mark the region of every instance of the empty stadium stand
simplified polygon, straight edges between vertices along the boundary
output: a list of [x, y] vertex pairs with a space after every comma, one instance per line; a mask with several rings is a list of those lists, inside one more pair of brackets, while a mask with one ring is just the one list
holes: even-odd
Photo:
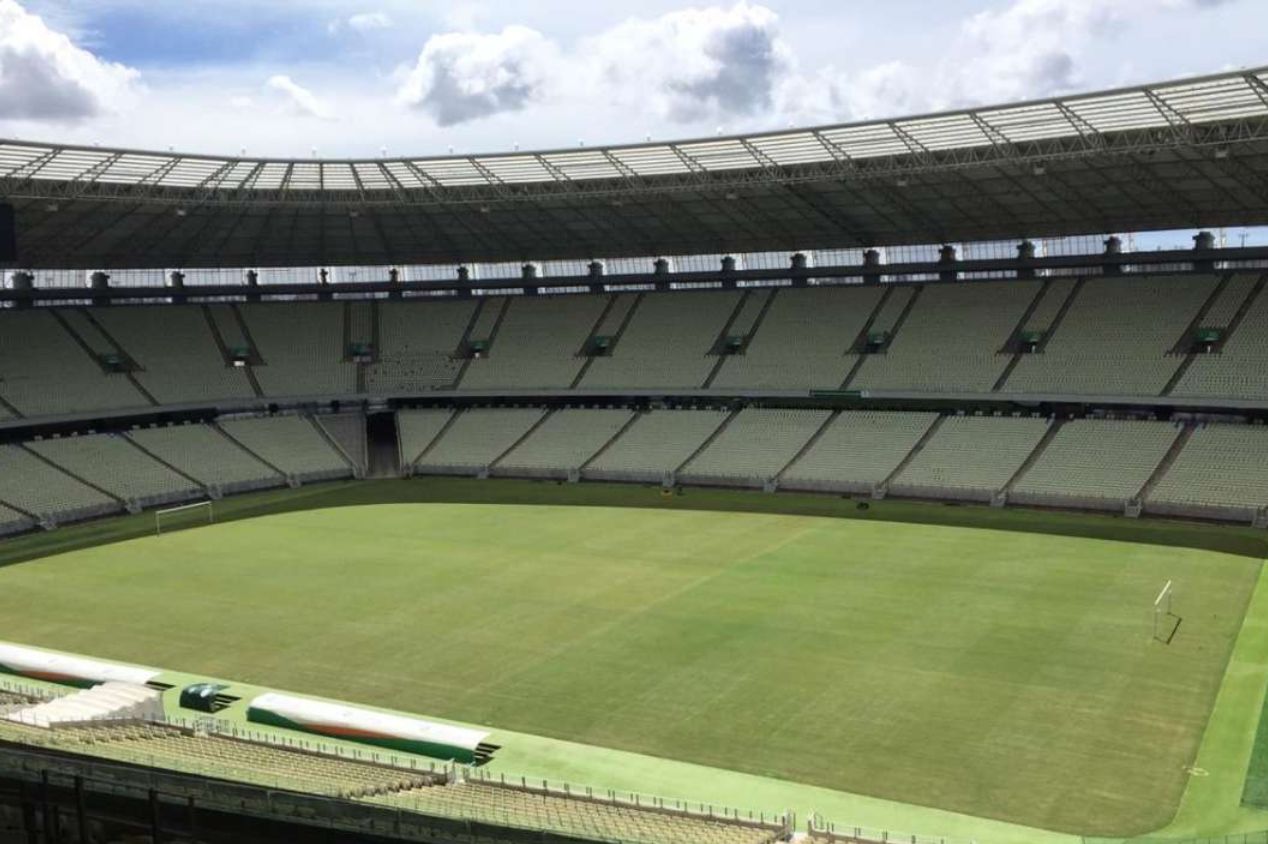
[[1090, 280], [1078, 286], [1063, 318], [1042, 344], [1040, 353], [1023, 355], [1002, 388], [1005, 392], [1016, 392], [1118, 396], [1159, 396], [1183, 360], [1172, 350], [1218, 285], [1214, 276], [1153, 276], [1149, 277]]
[[356, 366], [348, 361], [343, 347], [345, 308], [339, 303], [292, 302], [243, 305], [239, 308], [254, 348], [258, 349], [262, 364], [252, 366], [252, 371], [266, 395], [312, 396], [354, 393], [356, 386]]
[[1228, 336], [1217, 345], [1214, 353], [1197, 355], [1172, 391], [1172, 396], [1210, 399], [1219, 398], [1262, 399], [1268, 396], [1268, 294], [1264, 293], [1264, 281], [1261, 277], [1238, 306], [1238, 311], [1227, 318], [1227, 324], [1222, 327]]
[[481, 474], [530, 433], [546, 417], [546, 411], [533, 408], [476, 408], [459, 412], [444, 431], [414, 463], [415, 470], [424, 473]]
[[678, 476], [683, 482], [763, 487], [773, 482], [832, 416], [827, 410], [790, 410], [749, 408], [742, 411], [723, 428], [716, 438], [684, 466]]
[[327, 440], [309, 418], [295, 415], [229, 419], [220, 423], [220, 428], [255, 457], [280, 473], [292, 482], [307, 482], [353, 476], [353, 467]]
[[397, 415], [400, 462], [402, 467], [411, 467], [415, 462], [437, 438], [449, 423], [454, 413], [449, 410], [424, 410], [401, 410]]
[[427, 787], [375, 797], [373, 801], [440, 815], [576, 836], [586, 840], [617, 841], [633, 844], [675, 844], [688, 841], [710, 844], [765, 844], [778, 840], [785, 833], [777, 825], [706, 817], [668, 809], [645, 808], [503, 785], [495, 782], [470, 781], [445, 787]]
[[284, 476], [251, 454], [217, 428], [208, 425], [198, 424], [135, 429], [127, 434], [134, 443], [151, 455], [192, 478], [215, 495], [220, 495], [284, 485], [286, 481]]
[[582, 351], [595, 323], [604, 313], [614, 297], [594, 296], [549, 296], [517, 299], [510, 302], [488, 355], [471, 361], [464, 373], [460, 387], [474, 390], [533, 388], [569, 388], [576, 380], [586, 360]]
[[1041, 290], [1037, 281], [982, 282], [961, 287], [948, 284], [925, 285], [898, 333], [889, 341], [883, 354], [868, 354], [850, 384], [851, 389], [985, 393], [991, 391], [1011, 358], [1001, 352], [1022, 316]]
[[52, 463], [77, 479], [123, 501], [132, 510], [199, 497], [203, 491], [198, 483], [156, 460], [125, 437], [112, 434], [97, 434], [37, 441], [27, 444], [31, 451]]
[[833, 389], [839, 388], [859, 358], [853, 349], [884, 292], [878, 286], [782, 289], [774, 293], [767, 312], [741, 354], [728, 356], [712, 383], [712, 387], [779, 390], [820, 388]]
[[48, 526], [120, 511], [123, 507], [120, 501], [80, 481], [19, 445], [0, 446], [0, 501], [9, 508], [24, 513]]
[[1049, 426], [1048, 420], [1035, 418], [983, 417], [966, 416], [947, 418], [889, 484], [887, 493], [912, 497], [949, 498], [990, 501], [1005, 488], [1043, 438]]
[[1268, 427], [1212, 424], [1197, 428], [1146, 499], [1145, 508], [1147, 512], [1171, 515], [1216, 517], [1251, 522], [1268, 507]]
[[328, 440], [353, 466], [355, 475], [361, 478], [365, 473], [368, 462], [368, 453], [365, 416], [358, 412], [348, 413], [326, 414], [314, 416], [314, 420]]
[[492, 466], [492, 474], [530, 476], [577, 479], [582, 466], [601, 449], [621, 433], [634, 417], [633, 411], [619, 409], [563, 409], [554, 412]]
[[626, 430], [582, 469], [582, 477], [587, 479], [653, 482], [671, 481], [674, 472], [705, 446], [731, 414], [723, 410], [703, 409], [699, 410], [657, 410], [638, 415]]
[[199, 306], [167, 305], [94, 309], [95, 318], [127, 351], [138, 367], [134, 375], [141, 386], [161, 404], [176, 404], [214, 399], [253, 397], [254, 392], [244, 370], [232, 366], [218, 346], [206, 312]]
[[93, 351], [76, 341], [54, 311], [15, 312], [0, 310], [0, 394], [8, 405], [24, 416], [31, 417], [76, 414], [93, 411], [146, 407], [149, 403], [124, 373], [107, 373]]
[[1140, 493], [1180, 435], [1180, 427], [1167, 422], [1085, 419], [1065, 422], [1033, 464], [1012, 487], [1008, 500], [1018, 503], [1121, 510]]
[[846, 412], [838, 415], [823, 433], [785, 472], [780, 480], [780, 487], [801, 490], [870, 493], [881, 491], [882, 485], [898, 468], [939, 417], [934, 413], [877, 412]]
[[421, 392], [451, 387], [457, 379], [464, 361], [457, 355], [463, 336], [476, 310], [477, 302], [473, 300], [454, 301], [401, 302], [379, 307], [380, 347], [376, 350], [377, 359], [366, 367], [365, 380], [368, 391], [385, 394]]
[[740, 302], [741, 294], [735, 291], [688, 291], [643, 294], [635, 304], [628, 323], [613, 346], [611, 355], [593, 358], [580, 383], [583, 388], [701, 388], [718, 359], [710, 354]]

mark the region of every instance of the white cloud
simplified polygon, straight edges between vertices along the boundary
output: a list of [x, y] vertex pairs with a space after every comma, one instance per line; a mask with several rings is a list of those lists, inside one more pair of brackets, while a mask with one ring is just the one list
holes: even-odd
[[538, 31], [522, 26], [510, 26], [495, 34], [447, 33], [431, 37], [425, 44], [414, 67], [407, 74], [398, 94], [399, 102], [428, 114], [441, 126], [449, 126], [505, 112], [522, 110], [530, 103], [541, 99], [554, 74], [556, 47]]
[[795, 74], [785, 79], [779, 90], [780, 110], [800, 122], [825, 122], [894, 116], [943, 109], [1047, 97], [1093, 87], [1082, 71], [1088, 57], [1152, 15], [1214, 7], [1236, 0], [1100, 0], [1015, 0], [978, 12], [961, 22], [938, 59], [927, 62], [891, 61], [850, 73], [830, 66], [803, 77]]
[[139, 74], [135, 70], [122, 65], [103, 61], [77, 46], [65, 35], [49, 28], [42, 19], [29, 13], [14, 0], [0, 0], [0, 117], [28, 120], [78, 121], [119, 109], [133, 96]]
[[288, 110], [294, 114], [326, 120], [332, 119], [333, 115], [328, 106], [311, 91], [297, 83], [287, 75], [279, 74], [269, 78], [265, 85], [266, 89], [280, 94]]
[[651, 112], [652, 116], [680, 123], [752, 115], [771, 107], [775, 87], [792, 66], [791, 50], [778, 33], [778, 16], [767, 7], [740, 2], [728, 8], [719, 6], [682, 9], [651, 19], [630, 19], [582, 43], [578, 64], [584, 69], [584, 78], [596, 80], [600, 94]]
[[348, 26], [354, 30], [361, 32], [390, 28], [393, 24], [389, 15], [381, 11], [377, 12], [361, 13], [352, 15], [347, 19]]
[[378, 30], [390, 29], [393, 25], [392, 17], [383, 11], [357, 13], [345, 18], [337, 18], [327, 23], [327, 31], [333, 35], [339, 34], [346, 28], [358, 33], [364, 34]]

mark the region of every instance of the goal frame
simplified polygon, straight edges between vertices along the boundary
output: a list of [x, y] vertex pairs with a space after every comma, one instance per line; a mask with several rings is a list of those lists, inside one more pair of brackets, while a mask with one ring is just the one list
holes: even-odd
[[214, 501], [206, 500], [173, 507], [159, 509], [155, 511], [155, 536], [161, 536], [163, 531], [163, 517], [185, 512], [191, 512], [200, 508], [206, 508], [207, 517], [206, 524], [213, 524], [215, 520]]
[[1178, 630], [1181, 618], [1173, 612], [1174, 580], [1168, 580], [1161, 589], [1154, 601], [1152, 609], [1153, 622], [1152, 639], [1163, 644], [1170, 644]]

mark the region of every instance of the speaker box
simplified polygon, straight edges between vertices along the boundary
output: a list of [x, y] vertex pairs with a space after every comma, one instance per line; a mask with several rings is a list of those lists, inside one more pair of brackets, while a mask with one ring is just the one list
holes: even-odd
[[13, 206], [0, 203], [0, 264], [17, 261], [16, 219]]

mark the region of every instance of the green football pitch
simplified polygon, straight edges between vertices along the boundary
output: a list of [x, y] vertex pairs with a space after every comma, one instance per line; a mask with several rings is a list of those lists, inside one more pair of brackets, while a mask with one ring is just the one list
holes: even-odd
[[[286, 513], [86, 548], [0, 568], [0, 638], [350, 700], [1080, 834], [1122, 835], [1146, 833], [1168, 823], [1179, 802], [1261, 564], [1257, 559], [1191, 548], [986, 529], [774, 514], [616, 508], [431, 503], [378, 505]], [[1169, 646], [1152, 640], [1153, 598], [1171, 579], [1180, 626]]]

